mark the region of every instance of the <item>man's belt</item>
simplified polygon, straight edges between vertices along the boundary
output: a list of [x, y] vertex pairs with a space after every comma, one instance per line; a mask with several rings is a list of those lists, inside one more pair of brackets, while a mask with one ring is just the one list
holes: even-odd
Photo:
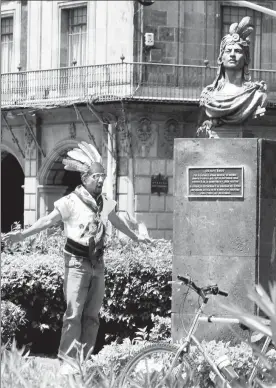
[[91, 260], [92, 261], [96, 261], [98, 260], [102, 257], [104, 249], [103, 242], [102, 240], [99, 245], [95, 250], [95, 242], [93, 236], [89, 241], [89, 245], [87, 246], [80, 244], [69, 238], [67, 238], [66, 244], [64, 250], [65, 248], [65, 251], [76, 256], [79, 256], [87, 258]]
[[66, 243], [65, 247], [65, 251], [72, 254], [76, 256], [80, 256], [82, 257], [89, 258], [89, 246], [85, 246], [76, 242], [73, 240], [69, 238], [68, 237]]

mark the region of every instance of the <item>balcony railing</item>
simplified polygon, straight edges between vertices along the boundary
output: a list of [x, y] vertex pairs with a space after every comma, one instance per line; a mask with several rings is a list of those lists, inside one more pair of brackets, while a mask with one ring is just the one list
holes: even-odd
[[[123, 99], [151, 101], [197, 102], [203, 88], [215, 79], [216, 67], [144, 63], [119, 63], [111, 64], [30, 71], [24, 71], [2, 74], [1, 79], [2, 89], [1, 94], [2, 108], [16, 106], [22, 107], [54, 105], [66, 105], [76, 102], [83, 102], [91, 100], [98, 101], [114, 101]], [[264, 80], [268, 85], [268, 97], [270, 102], [276, 103], [276, 71], [268, 70], [251, 70], [252, 78], [256, 80]]]

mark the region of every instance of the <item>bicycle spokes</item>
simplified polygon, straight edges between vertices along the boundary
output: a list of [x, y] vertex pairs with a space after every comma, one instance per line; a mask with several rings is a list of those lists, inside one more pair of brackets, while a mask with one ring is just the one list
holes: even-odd
[[161, 351], [147, 355], [137, 361], [129, 371], [123, 388], [179, 388], [184, 386], [188, 381], [191, 374], [188, 365], [182, 362], [180, 358], [174, 362], [173, 368], [172, 365], [175, 355], [175, 354]]

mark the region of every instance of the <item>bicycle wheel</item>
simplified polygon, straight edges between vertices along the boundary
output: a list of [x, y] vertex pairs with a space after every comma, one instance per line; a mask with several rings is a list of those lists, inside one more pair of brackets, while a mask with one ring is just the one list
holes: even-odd
[[125, 366], [119, 377], [119, 382], [118, 387], [123, 388], [166, 388], [170, 387], [179, 388], [193, 386], [191, 379], [194, 373], [195, 368], [191, 359], [186, 355], [180, 355], [174, 364], [169, 376], [168, 372], [171, 367], [176, 354], [179, 348], [176, 345], [166, 344], [155, 344], [146, 346], [136, 353]]

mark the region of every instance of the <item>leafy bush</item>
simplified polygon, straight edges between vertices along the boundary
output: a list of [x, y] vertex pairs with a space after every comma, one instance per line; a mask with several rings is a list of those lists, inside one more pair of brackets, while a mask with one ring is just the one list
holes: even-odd
[[26, 324], [26, 311], [21, 308], [22, 307], [17, 306], [11, 302], [7, 301], [1, 301], [1, 342], [7, 346], [5, 347], [10, 347], [11, 343], [16, 337], [17, 331]]
[[[63, 233], [62, 223], [60, 223], [55, 226], [48, 229], [28, 238], [21, 242], [8, 246], [4, 244], [1, 245], [1, 251], [7, 254], [12, 255], [19, 253], [23, 255], [42, 254], [52, 255], [56, 256], [57, 255], [62, 256], [66, 238]], [[20, 230], [21, 228], [20, 223], [14, 223], [12, 230]], [[1, 234], [1, 238], [4, 236]]]
[[152, 316], [152, 318], [153, 326], [149, 334], [149, 341], [155, 342], [160, 341], [170, 341], [171, 335], [171, 318], [169, 317]]
[[120, 343], [115, 341], [108, 345], [105, 345], [101, 351], [96, 355], [92, 355], [91, 361], [88, 361], [88, 366], [92, 367], [95, 366], [99, 367], [106, 374], [111, 367], [117, 376], [122, 369], [134, 353], [140, 350], [147, 342], [142, 341], [134, 342], [127, 338], [126, 338]]
[[[152, 246], [139, 245], [133, 242], [125, 243], [114, 237], [109, 242], [105, 253], [106, 271], [106, 294], [101, 315], [105, 334], [110, 333], [109, 341], [113, 340], [120, 336], [133, 338], [138, 327], [146, 327], [151, 328], [153, 324], [151, 315], [169, 316], [171, 305], [171, 287], [168, 283], [171, 278], [171, 270], [172, 256], [171, 243], [165, 240], [155, 240]], [[60, 252], [65, 240], [60, 231], [56, 231], [48, 239], [46, 234], [37, 237], [34, 243], [39, 254], [30, 250], [27, 239], [26, 244], [20, 243], [11, 253], [6, 250], [2, 255], [2, 299], [10, 301], [26, 310], [28, 321], [24, 330], [28, 332], [27, 342], [30, 342], [34, 336], [33, 331], [40, 332], [59, 332], [62, 325], [62, 317], [65, 310], [65, 305], [63, 293], [63, 285], [64, 267], [63, 258]], [[47, 254], [40, 254], [47, 249], [51, 253]], [[19, 344], [24, 344], [25, 340]]]
[[91, 387], [100, 388], [115, 388], [115, 375], [110, 369], [106, 375], [99, 369], [95, 367], [87, 368], [84, 366], [82, 367], [79, 375], [74, 376], [64, 376], [59, 373], [59, 369], [60, 365], [58, 360], [49, 359], [38, 357], [30, 357], [28, 353], [25, 353], [24, 349], [18, 350], [15, 345], [15, 343], [13, 343], [11, 351], [4, 348], [1, 352], [1, 387], [4, 388], [74, 388], [87, 388]]
[[[104, 347], [97, 355], [93, 356], [91, 360], [80, 366], [81, 372], [77, 378], [70, 378], [59, 375], [59, 362], [56, 360], [45, 359], [38, 357], [31, 357], [22, 350], [16, 350], [14, 343], [11, 351], [2, 350], [1, 371], [1, 386], [5, 388], [21, 388], [25, 387], [32, 388], [68, 388], [87, 388], [92, 386], [96, 388], [102, 388], [107, 387], [112, 388], [116, 388], [116, 379], [124, 366], [128, 362], [132, 355], [150, 342], [146, 341], [131, 341], [125, 338], [122, 343], [113, 343]], [[232, 346], [228, 343], [212, 341], [208, 343], [203, 341], [203, 346], [210, 354], [214, 360], [222, 354], [228, 354], [237, 372], [242, 375], [250, 371], [252, 363], [252, 353], [250, 345], [243, 343], [237, 346]], [[191, 355], [199, 372], [200, 381], [198, 386], [202, 388], [213, 386], [209, 377], [210, 368], [204, 359], [195, 348], [191, 348]], [[270, 361], [275, 363], [276, 359], [276, 351], [268, 351], [268, 357]], [[267, 375], [262, 375], [263, 380], [268, 381]], [[267, 384], [261, 386], [267, 388]], [[242, 384], [241, 388], [246, 388]]]
[[115, 238], [108, 247], [105, 254], [106, 270], [106, 293], [102, 312], [102, 316], [107, 323], [112, 321], [112, 325], [117, 324], [116, 329], [119, 327], [127, 331], [127, 335], [134, 334], [138, 327], [152, 326], [151, 314], [163, 316], [170, 316], [171, 302], [171, 285], [167, 283], [171, 280], [172, 252], [171, 243], [165, 240], [155, 240], [152, 246], [139, 245], [130, 241], [127, 245]]
[[[111, 366], [117, 377], [118, 374], [129, 360], [133, 354], [140, 350], [141, 348], [150, 344], [152, 342], [141, 340], [135, 341], [131, 341], [128, 339], [124, 339], [122, 343], [115, 342], [109, 345], [106, 345], [97, 355], [93, 356], [91, 362], [89, 360], [88, 364], [99, 368], [106, 373]], [[203, 341], [202, 343], [203, 347], [214, 361], [222, 355], [227, 354], [239, 376], [247, 378], [253, 366], [253, 358], [254, 360], [252, 349], [249, 344], [243, 342], [239, 345], [231, 346], [230, 342]], [[191, 356], [199, 373], [199, 386], [202, 388], [212, 387], [213, 385], [210, 376], [211, 368], [200, 352], [198, 351], [196, 347], [191, 347]], [[268, 373], [262, 367], [262, 379], [266, 381], [271, 381]], [[276, 362], [276, 352], [269, 351], [268, 355], [269, 355], [270, 362]]]
[[[251, 290], [248, 295], [249, 299], [255, 303], [260, 312], [260, 316], [256, 316], [235, 306], [224, 305], [224, 308], [230, 312], [240, 320], [246, 326], [257, 332], [255, 337], [259, 340], [265, 337], [270, 337], [272, 341], [271, 345], [275, 347], [276, 340], [276, 283], [272, 284], [269, 284], [270, 295], [265, 291], [261, 285], [256, 285], [254, 290]], [[259, 369], [260, 378], [265, 381], [273, 385], [265, 385], [258, 380], [258, 384], [263, 388], [271, 387], [275, 388], [276, 384], [276, 353], [275, 348], [269, 350], [265, 356], [260, 354], [261, 349], [256, 344], [256, 338], [250, 346], [251, 345], [253, 351], [262, 357]], [[263, 320], [262, 316], [268, 317], [270, 321], [270, 325], [267, 324], [267, 320]], [[243, 388], [247, 387], [245, 384]]]

